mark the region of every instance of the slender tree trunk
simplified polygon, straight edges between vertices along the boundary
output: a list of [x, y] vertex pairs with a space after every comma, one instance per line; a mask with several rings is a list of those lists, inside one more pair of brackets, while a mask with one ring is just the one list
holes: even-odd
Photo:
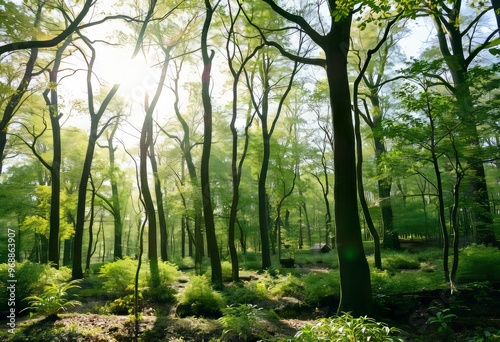
[[97, 139], [97, 122], [91, 122], [91, 128], [84, 162], [78, 190], [77, 217], [75, 231], [72, 277], [74, 279], [79, 279], [83, 278], [82, 260], [83, 238], [85, 219], [87, 184], [90, 177], [91, 167]]
[[[258, 180], [258, 196], [259, 218], [259, 223], [261, 243], [262, 253], [262, 269], [264, 270], [268, 269], [271, 265], [269, 234], [269, 228], [270, 230], [268, 215], [268, 198], [266, 190], [267, 173], [269, 164], [270, 152], [270, 138], [268, 132], [267, 118], [268, 106], [268, 94], [263, 94], [261, 126], [262, 131], [263, 151], [263, 158]], [[266, 91], [270, 88], [267, 86]]]
[[160, 237], [160, 252], [161, 258], [164, 262], [168, 261], [167, 246], [168, 236], [167, 229], [166, 216], [164, 208], [163, 199], [163, 194], [161, 188], [161, 182], [158, 173], [158, 166], [157, 164], [154, 146], [154, 141], [151, 141], [150, 152], [149, 158], [151, 163], [154, 180], [155, 193], [157, 206]]
[[359, 115], [355, 114], [355, 135], [356, 139], [357, 159], [357, 177], [358, 193], [360, 204], [362, 208], [365, 220], [371, 235], [372, 235], [374, 242], [374, 261], [376, 269], [382, 269], [381, 251], [380, 244], [380, 238], [377, 230], [374, 224], [369, 210], [364, 191], [364, 187], [362, 173], [363, 158], [362, 155], [362, 146]]
[[[83, 237], [85, 222], [86, 199], [87, 189], [87, 184], [90, 176], [94, 153], [97, 140], [102, 131], [98, 131], [99, 122], [106, 108], [113, 97], [119, 89], [119, 85], [115, 85], [109, 92], [99, 108], [98, 112], [94, 112], [93, 108], [93, 95], [91, 91], [89, 93], [89, 100], [91, 123], [88, 142], [78, 190], [77, 215], [75, 230], [74, 248], [72, 277], [74, 279], [79, 279], [83, 278], [82, 259]], [[87, 80], [88, 89], [91, 89], [92, 65], [90, 65]]]
[[431, 156], [435, 174], [436, 178], [436, 186], [438, 194], [439, 221], [441, 227], [443, 242], [443, 266], [445, 281], [449, 283], [449, 267], [448, 263], [449, 259], [449, 239], [445, 216], [445, 206], [444, 202], [442, 181], [441, 174], [439, 167], [438, 157], [435, 148], [435, 127], [433, 118], [429, 112], [428, 117], [430, 122], [431, 130]]
[[150, 142], [152, 131], [152, 118], [147, 113], [141, 130], [140, 147], [140, 161], [139, 166], [141, 190], [144, 202], [148, 226], [148, 254], [151, 276], [151, 286], [155, 287], [159, 285], [160, 282], [158, 265], [157, 242], [157, 228], [156, 213], [148, 182], [147, 158], [148, 148], [150, 146]]
[[158, 264], [157, 222], [155, 208], [148, 182], [148, 169], [147, 165], [148, 155], [148, 150], [152, 155], [151, 147], [153, 143], [153, 113], [163, 89], [168, 67], [170, 56], [169, 52], [170, 48], [165, 51], [165, 58], [160, 77], [155, 94], [150, 105], [147, 93], [145, 97], [145, 109], [146, 113], [140, 136], [140, 160], [139, 169], [141, 188], [148, 224], [148, 256], [150, 265], [151, 279], [151, 286], [156, 287], [160, 285], [160, 280]]
[[211, 198], [209, 162], [210, 158], [212, 139], [212, 107], [210, 95], [210, 90], [211, 68], [215, 53], [212, 49], [210, 56], [208, 53], [208, 32], [212, 20], [212, 16], [215, 10], [211, 5], [209, 0], [205, 0], [206, 16], [201, 35], [201, 48], [204, 66], [202, 77], [202, 97], [204, 113], [204, 135], [200, 174], [201, 176], [202, 198], [208, 252], [210, 256], [212, 275], [211, 280], [215, 287], [222, 287], [222, 270], [216, 236], [213, 210]]
[[109, 175], [111, 183], [112, 199], [112, 210], [114, 226], [114, 260], [121, 259], [123, 258], [122, 243], [123, 223], [121, 213], [121, 207], [118, 187], [118, 183], [116, 173], [117, 169], [115, 165], [115, 148], [113, 142], [114, 136], [118, 127], [119, 121], [117, 117], [115, 125], [107, 139], [108, 141], [108, 152], [110, 165], [109, 170]]
[[[93, 241], [93, 229], [95, 217], [95, 203], [96, 191], [92, 177], [92, 176], [89, 177], [92, 190], [91, 194], [90, 209], [90, 215], [88, 233], [89, 240], [88, 243], [86, 259], [85, 273], [89, 276], [90, 270], [90, 264], [92, 255]], [[98, 241], [98, 236], [100, 231], [99, 230], [96, 238]], [[97, 242], [96, 240], [96, 246]], [[95, 246], [94, 249], [95, 252]], [[101, 220], [102, 222], [102, 217]]]

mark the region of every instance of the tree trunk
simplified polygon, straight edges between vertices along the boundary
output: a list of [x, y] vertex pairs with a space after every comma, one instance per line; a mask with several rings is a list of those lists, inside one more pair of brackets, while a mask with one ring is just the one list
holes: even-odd
[[206, 16], [201, 35], [201, 48], [204, 67], [201, 80], [202, 86], [202, 98], [204, 113], [204, 135], [200, 174], [201, 178], [203, 211], [205, 222], [205, 226], [207, 241], [207, 246], [210, 257], [212, 272], [211, 280], [213, 285], [219, 288], [223, 286], [222, 277], [222, 270], [216, 236], [213, 209], [211, 200], [210, 177], [209, 163], [211, 150], [212, 138], [212, 107], [210, 95], [210, 90], [211, 68], [215, 53], [212, 49], [210, 56], [208, 53], [208, 32], [212, 20], [212, 16], [215, 10], [211, 5], [209, 0], [205, 0]]
[[107, 137], [108, 143], [108, 152], [110, 164], [109, 173], [110, 180], [111, 184], [112, 196], [112, 210], [114, 226], [114, 260], [123, 259], [122, 243], [123, 223], [121, 213], [121, 209], [119, 193], [118, 188], [118, 183], [116, 175], [115, 156], [115, 148], [113, 142], [114, 136], [118, 127], [119, 120], [117, 117], [115, 125], [112, 130], [111, 134]]
[[89, 137], [78, 190], [77, 215], [75, 230], [72, 279], [79, 279], [83, 278], [82, 261], [83, 237], [85, 222], [86, 199], [87, 189], [87, 183], [90, 176], [94, 153], [97, 140], [102, 131], [98, 132], [98, 128], [99, 122], [106, 109], [113, 97], [119, 89], [119, 85], [114, 85], [101, 104], [98, 112], [94, 112], [92, 86], [91, 81], [92, 75], [92, 68], [95, 55], [93, 55], [91, 59], [87, 76], [88, 99], [91, 124], [90, 128]]
[[[147, 162], [149, 149], [150, 156], [155, 152], [150, 150], [153, 143], [153, 114], [163, 89], [167, 72], [170, 56], [170, 46], [165, 51], [165, 58], [155, 94], [150, 105], [147, 92], [145, 96], [145, 109], [146, 113], [140, 136], [140, 153], [139, 176], [148, 225], [148, 254], [151, 276], [151, 281], [150, 286], [155, 287], [160, 286], [160, 279], [158, 265], [157, 221], [155, 208], [148, 182], [148, 173]], [[158, 190], [161, 192], [161, 186]]]
[[[448, 16], [433, 16], [434, 23], [436, 27], [440, 50], [448, 67], [453, 80], [454, 92], [457, 102], [457, 107], [461, 119], [467, 129], [467, 135], [463, 137], [468, 145], [476, 149], [476, 153], [471, 154], [467, 161], [471, 166], [472, 176], [469, 181], [469, 191], [477, 205], [476, 216], [476, 224], [479, 229], [491, 229], [492, 220], [484, 167], [481, 157], [481, 145], [477, 128], [477, 121], [474, 112], [473, 100], [467, 80], [468, 76], [468, 63], [464, 56], [464, 50], [460, 28], [456, 23], [460, 20], [460, 9], [458, 4]], [[443, 29], [441, 22], [447, 22], [446, 30]], [[451, 49], [447, 46], [449, 41]]]
[[165, 213], [163, 202], [163, 194], [161, 188], [161, 182], [158, 173], [158, 166], [157, 164], [154, 146], [154, 142], [155, 141], [151, 140], [150, 152], [149, 156], [153, 174], [154, 180], [155, 193], [158, 213], [160, 238], [160, 252], [161, 258], [164, 262], [168, 261], [167, 246], [168, 237], [167, 228], [166, 218]]
[[336, 239], [341, 285], [341, 294], [338, 312], [350, 311], [354, 316], [367, 314], [371, 306], [371, 289], [370, 272], [363, 248], [360, 223], [357, 204], [357, 190], [355, 148], [354, 135], [347, 68], [347, 56], [349, 45], [351, 15], [332, 23], [332, 28], [327, 37], [329, 41], [323, 45], [326, 54], [327, 72], [332, 110], [334, 134], [334, 154], [335, 182], [334, 186]]
[[74, 248], [72, 276], [73, 279], [79, 279], [83, 278], [82, 260], [83, 238], [85, 219], [86, 200], [87, 188], [87, 183], [90, 177], [91, 167], [97, 139], [97, 122], [93, 121], [91, 124], [91, 128], [85, 157], [82, 170], [78, 191], [77, 213], [77, 217], [75, 229]]

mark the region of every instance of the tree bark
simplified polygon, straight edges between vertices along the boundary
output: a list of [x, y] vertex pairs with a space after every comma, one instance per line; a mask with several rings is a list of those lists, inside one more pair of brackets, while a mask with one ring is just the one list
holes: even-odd
[[334, 186], [336, 239], [341, 285], [341, 295], [338, 312], [351, 311], [355, 316], [365, 314], [370, 311], [371, 301], [371, 285], [369, 268], [364, 252], [357, 203], [357, 188], [355, 150], [355, 145], [347, 67], [347, 55], [349, 46], [351, 15], [331, 24], [332, 28], [323, 47], [326, 55], [327, 72], [332, 108], [334, 135]]
[[94, 109], [94, 101], [92, 88], [93, 64], [95, 60], [95, 52], [92, 47], [88, 45], [92, 52], [91, 59], [88, 66], [87, 79], [88, 100], [90, 119], [91, 123], [88, 142], [78, 190], [77, 215], [75, 230], [74, 249], [72, 275], [72, 279], [79, 279], [83, 278], [82, 260], [83, 237], [85, 222], [86, 199], [87, 189], [87, 185], [90, 175], [96, 143], [98, 138], [102, 133], [98, 128], [99, 123], [107, 107], [118, 90], [120, 86], [116, 83], [106, 96], [96, 113]]
[[201, 178], [203, 211], [205, 222], [205, 226], [207, 241], [207, 246], [210, 257], [212, 272], [211, 280], [213, 285], [219, 288], [223, 286], [222, 277], [222, 270], [216, 236], [213, 209], [211, 200], [210, 177], [209, 165], [212, 140], [212, 107], [210, 93], [211, 68], [215, 53], [212, 49], [210, 56], [208, 53], [208, 33], [212, 18], [215, 8], [213, 8], [209, 0], [205, 0], [206, 16], [201, 35], [201, 48], [204, 67], [201, 80], [202, 86], [202, 98], [204, 113], [204, 135], [200, 174]]

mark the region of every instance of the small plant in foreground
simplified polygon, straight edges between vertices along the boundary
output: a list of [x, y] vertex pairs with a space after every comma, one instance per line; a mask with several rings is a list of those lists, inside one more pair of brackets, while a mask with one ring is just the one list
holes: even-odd
[[232, 305], [222, 309], [223, 318], [222, 316], [219, 320], [224, 328], [223, 337], [228, 334], [236, 334], [242, 340], [246, 341], [252, 336], [254, 331], [258, 333], [265, 330], [258, 322], [257, 318], [262, 315], [262, 309], [257, 307], [256, 305], [248, 304], [241, 304], [239, 305]]
[[443, 335], [448, 335], [453, 333], [453, 329], [449, 325], [449, 324], [453, 318], [457, 318], [455, 314], [451, 313], [449, 308], [442, 309], [439, 307], [433, 306], [428, 309], [435, 311], [435, 316], [429, 317], [426, 324], [430, 326], [436, 327], [438, 334]]
[[69, 282], [57, 284], [53, 283], [46, 285], [43, 292], [40, 296], [30, 296], [24, 299], [29, 302], [29, 306], [25, 310], [32, 310], [32, 314], [42, 315], [48, 317], [56, 317], [59, 312], [67, 310], [69, 306], [81, 305], [81, 302], [74, 300], [70, 300], [66, 297], [68, 296], [67, 291], [73, 288], [78, 288], [81, 286], [77, 285], [80, 280], [73, 280]]
[[177, 308], [177, 313], [180, 317], [184, 317], [192, 315], [194, 316], [215, 317], [220, 317], [222, 308], [224, 307], [225, 303], [224, 299], [220, 293], [212, 289], [212, 287], [208, 278], [204, 276], [194, 276], [190, 278], [190, 282], [186, 287], [183, 293], [179, 297], [179, 304]]
[[404, 340], [393, 335], [400, 333], [400, 330], [392, 327], [388, 327], [385, 323], [375, 321], [374, 319], [364, 316], [357, 318], [348, 313], [344, 313], [343, 315], [326, 319], [326, 318], [321, 319], [314, 325], [307, 325], [297, 332], [293, 339], [294, 341], [307, 342], [325, 341], [338, 342], [342, 342], [347, 341], [352, 342], [375, 341], [379, 342], [402, 341]]

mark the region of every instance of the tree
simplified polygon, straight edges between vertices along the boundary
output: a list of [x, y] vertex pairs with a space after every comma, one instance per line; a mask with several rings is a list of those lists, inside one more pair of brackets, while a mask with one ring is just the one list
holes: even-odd
[[98, 138], [102, 135], [107, 125], [99, 129], [100, 122], [109, 104], [118, 90], [120, 85], [116, 83], [107, 94], [96, 111], [94, 100], [94, 93], [92, 81], [93, 73], [93, 68], [96, 56], [95, 49], [90, 41], [80, 33], [78, 33], [91, 52], [89, 59], [84, 55], [85, 60], [88, 68], [86, 82], [88, 95], [87, 100], [90, 119], [90, 132], [78, 190], [78, 199], [74, 246], [72, 276], [73, 279], [79, 279], [83, 278], [82, 261], [83, 235], [84, 231], [86, 206], [87, 184], [90, 176], [94, 153]]
[[109, 177], [111, 184], [111, 201], [107, 201], [109, 209], [113, 217], [114, 227], [114, 258], [115, 260], [123, 258], [122, 242], [123, 224], [119, 191], [118, 186], [118, 168], [115, 163], [115, 154], [116, 148], [114, 145], [114, 137], [119, 126], [120, 120], [120, 112], [116, 118], [115, 124], [112, 127], [110, 132], [106, 136], [108, 153], [109, 159]]
[[244, 144], [238, 161], [239, 138], [236, 126], [236, 121], [238, 117], [238, 86], [240, 78], [246, 65], [264, 45], [261, 44], [252, 49], [249, 46], [245, 56], [242, 50], [242, 45], [237, 39], [237, 35], [235, 30], [235, 26], [241, 13], [240, 8], [233, 16], [231, 4], [229, 4], [228, 10], [229, 12], [230, 24], [227, 31], [226, 52], [230, 71], [233, 78], [232, 87], [232, 114], [230, 123], [230, 127], [232, 135], [232, 155], [231, 160], [232, 190], [233, 190], [229, 216], [228, 229], [228, 242], [232, 265], [232, 280], [236, 282], [239, 278], [239, 270], [238, 257], [235, 242], [235, 226], [237, 222], [237, 218], [238, 206], [240, 198], [240, 185], [241, 181], [243, 164], [248, 150], [249, 136], [248, 131], [253, 121], [255, 114], [251, 115], [247, 111], [244, 129]]
[[272, 0], [263, 0], [279, 15], [298, 26], [325, 54], [325, 59], [319, 58], [306, 58], [291, 54], [278, 44], [266, 39], [267, 44], [277, 47], [284, 55], [296, 61], [325, 67], [328, 81], [334, 131], [334, 162], [335, 176], [334, 183], [336, 242], [339, 264], [341, 284], [341, 297], [338, 311], [352, 311], [355, 315], [365, 314], [369, 311], [371, 300], [371, 284], [368, 264], [364, 253], [361, 234], [361, 229], [357, 205], [357, 198], [355, 144], [351, 108], [350, 94], [347, 69], [347, 56], [349, 44], [351, 23], [354, 8], [350, 6], [345, 9], [338, 7], [337, 1], [328, 1], [329, 25], [329, 31], [321, 33], [315, 30], [308, 20], [301, 16], [287, 11]]
[[[382, 268], [380, 245], [380, 238], [374, 224], [366, 201], [362, 173], [363, 158], [359, 116], [363, 115], [358, 105], [358, 96], [360, 81], [365, 78], [365, 73], [368, 67], [372, 57], [384, 44], [387, 41], [391, 27], [394, 25], [399, 18], [398, 15], [388, 23], [384, 35], [378, 41], [377, 45], [372, 49], [368, 50], [366, 59], [364, 62], [354, 83], [353, 97], [355, 117], [355, 129], [357, 156], [357, 174], [358, 194], [366, 222], [370, 232], [374, 240], [374, 253], [375, 265], [378, 269]], [[390, 180], [385, 179], [385, 184], [379, 182], [379, 196], [382, 188], [382, 194], [390, 198]], [[392, 226], [392, 208], [386, 208], [386, 222]], [[378, 146], [378, 154], [386, 150], [380, 138], [375, 141], [376, 148]], [[372, 100], [376, 100], [375, 94]], [[367, 113], [363, 117], [367, 119]], [[383, 218], [384, 216], [384, 208], [383, 210]], [[387, 199], [383, 197], [385, 201]]]
[[436, 29], [440, 52], [449, 69], [453, 84], [448, 83], [444, 78], [437, 77], [437, 82], [443, 82], [456, 98], [457, 107], [461, 113], [461, 120], [469, 126], [468, 133], [463, 139], [467, 139], [470, 145], [475, 147], [478, 153], [473, 153], [468, 161], [472, 167], [473, 175], [469, 181], [469, 190], [477, 202], [476, 223], [482, 229], [490, 230], [492, 221], [484, 168], [481, 158], [481, 143], [477, 128], [477, 118], [475, 117], [474, 104], [469, 82], [469, 69], [476, 58], [490, 43], [496, 35], [499, 29], [494, 30], [485, 37], [480, 44], [467, 48], [463, 45], [462, 38], [469, 35], [475, 36], [477, 27], [486, 13], [490, 11], [489, 7], [482, 8], [478, 15], [469, 22], [462, 20], [466, 17], [461, 13], [462, 7], [462, 0], [455, 0], [448, 4], [440, 1], [437, 5], [430, 6], [428, 12], [432, 19]]
[[215, 53], [213, 50], [208, 55], [208, 33], [214, 12], [220, 2], [217, 2], [213, 7], [209, 0], [205, 0], [206, 15], [201, 36], [201, 48], [203, 63], [203, 71], [201, 80], [202, 86], [202, 96], [204, 115], [204, 135], [200, 174], [203, 209], [207, 239], [207, 246], [210, 257], [212, 270], [212, 283], [218, 287], [222, 287], [222, 271], [215, 230], [210, 184], [209, 164], [212, 140], [212, 107], [210, 93], [210, 84], [212, 63]]

